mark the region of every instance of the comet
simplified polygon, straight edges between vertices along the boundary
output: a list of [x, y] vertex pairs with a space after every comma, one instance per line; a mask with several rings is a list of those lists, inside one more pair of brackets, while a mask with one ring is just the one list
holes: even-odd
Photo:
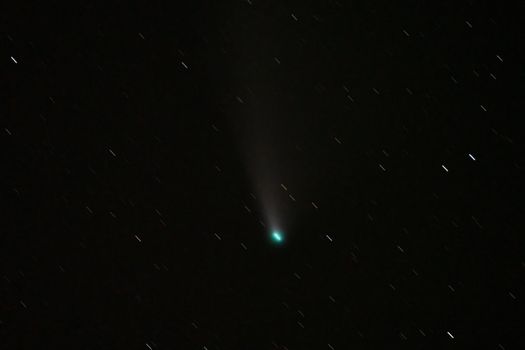
[[281, 243], [283, 240], [284, 239], [282, 234], [278, 231], [273, 231], [271, 236], [273, 241], [277, 243]]

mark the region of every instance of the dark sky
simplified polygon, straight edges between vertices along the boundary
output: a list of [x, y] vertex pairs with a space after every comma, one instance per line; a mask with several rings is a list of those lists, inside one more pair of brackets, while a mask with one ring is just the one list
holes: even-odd
[[[524, 155], [520, 122], [525, 114], [524, 2], [444, 1], [323, 1], [226, 0], [222, 1], [106, 2], [10, 1], [1, 7], [2, 76], [1, 137], [6, 156], [2, 162], [3, 227], [0, 231], [0, 349], [7, 349], [346, 349], [382, 349], [398, 343], [422, 349], [523, 349], [525, 284]], [[271, 241], [273, 230], [281, 231], [283, 242]]]

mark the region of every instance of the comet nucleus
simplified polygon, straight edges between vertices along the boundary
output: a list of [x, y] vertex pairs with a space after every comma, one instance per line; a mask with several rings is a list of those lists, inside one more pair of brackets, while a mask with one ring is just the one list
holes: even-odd
[[273, 231], [272, 236], [272, 240], [277, 243], [281, 243], [283, 240], [283, 235], [278, 231]]

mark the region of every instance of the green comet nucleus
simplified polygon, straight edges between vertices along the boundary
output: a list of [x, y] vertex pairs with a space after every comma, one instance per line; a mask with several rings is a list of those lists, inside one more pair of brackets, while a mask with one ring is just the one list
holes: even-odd
[[281, 233], [277, 231], [275, 231], [272, 233], [272, 237], [273, 241], [279, 243], [283, 241], [283, 237]]

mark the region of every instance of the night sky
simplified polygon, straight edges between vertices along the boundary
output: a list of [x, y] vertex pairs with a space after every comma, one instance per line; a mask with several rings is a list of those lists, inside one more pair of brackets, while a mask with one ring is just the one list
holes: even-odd
[[444, 1], [354, 1], [198, 0], [162, 2], [12, 1], [1, 6], [2, 103], [0, 109], [2, 153], [2, 226], [0, 230], [0, 349], [283, 349], [391, 349], [393, 345], [423, 349], [524, 349], [525, 321], [524, 153], [520, 122], [525, 116], [525, 57], [524, 2]]

